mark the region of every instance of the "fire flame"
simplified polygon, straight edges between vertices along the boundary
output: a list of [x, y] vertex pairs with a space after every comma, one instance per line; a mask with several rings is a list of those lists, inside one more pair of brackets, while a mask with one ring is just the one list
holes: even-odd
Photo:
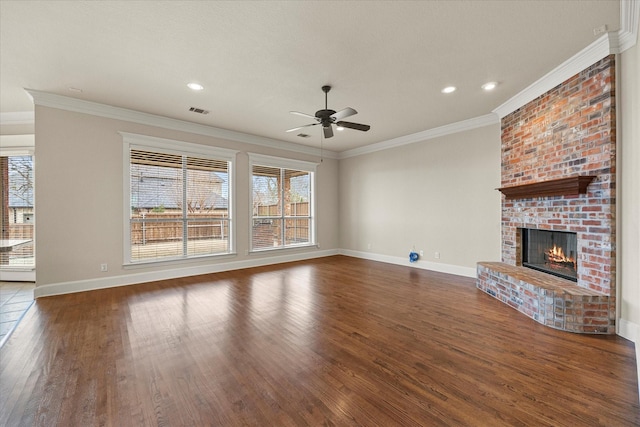
[[568, 257], [564, 254], [562, 248], [558, 247], [554, 244], [553, 248], [552, 248], [547, 251], [547, 255], [550, 262], [554, 263], [565, 264], [572, 264], [574, 269], [576, 268], [576, 263], [574, 258]]

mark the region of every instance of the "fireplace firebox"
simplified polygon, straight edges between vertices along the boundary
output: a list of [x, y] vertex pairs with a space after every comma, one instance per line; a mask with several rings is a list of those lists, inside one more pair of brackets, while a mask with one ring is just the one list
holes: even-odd
[[522, 265], [537, 270], [541, 271], [577, 282], [577, 237], [576, 233], [533, 229], [522, 229]]

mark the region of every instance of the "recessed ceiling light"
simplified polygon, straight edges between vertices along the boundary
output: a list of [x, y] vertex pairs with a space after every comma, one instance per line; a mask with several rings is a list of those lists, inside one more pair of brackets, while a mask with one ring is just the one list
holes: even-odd
[[446, 94], [454, 92], [456, 89], [456, 87], [454, 86], [449, 86], [442, 89], [441, 92]]
[[498, 83], [496, 82], [488, 82], [482, 85], [482, 89], [486, 91], [489, 91], [494, 90]]
[[196, 91], [200, 91], [204, 89], [204, 87], [197, 83], [193, 82], [186, 85], [192, 90]]
[[82, 89], [74, 87], [69, 87], [68, 90], [72, 92], [78, 93], [82, 93]]
[[344, 127], [340, 126], [336, 126], [336, 130], [341, 131], [345, 130], [344, 129]]

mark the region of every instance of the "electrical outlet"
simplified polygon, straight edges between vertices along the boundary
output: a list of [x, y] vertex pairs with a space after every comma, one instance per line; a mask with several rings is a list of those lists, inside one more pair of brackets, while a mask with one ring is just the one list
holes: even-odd
[[435, 253], [434, 255], [435, 259], [440, 259], [440, 252], [435, 252]]
[[421, 249], [419, 253], [421, 258], [422, 257], [424, 256], [424, 251], [422, 250]]
[[372, 244], [370, 243], [368, 243], [367, 248], [367, 249], [371, 250], [369, 249], [372, 249]]
[[108, 270], [108, 264], [106, 263], [102, 263], [100, 266], [100, 271], [103, 272], [107, 272]]

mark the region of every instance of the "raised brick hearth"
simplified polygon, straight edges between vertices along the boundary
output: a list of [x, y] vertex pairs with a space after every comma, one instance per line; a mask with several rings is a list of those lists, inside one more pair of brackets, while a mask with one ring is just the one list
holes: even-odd
[[[595, 176], [583, 194], [570, 194], [551, 196], [502, 197], [502, 263], [479, 263], [477, 287], [528, 316], [548, 326], [574, 332], [615, 334], [615, 76], [614, 55], [605, 58], [502, 119], [502, 162], [501, 187], [517, 187], [580, 176]], [[575, 232], [577, 236], [577, 283], [522, 267], [521, 257], [522, 232], [524, 228]]]
[[588, 333], [606, 332], [603, 328], [608, 326], [614, 320], [608, 318], [612, 312], [609, 307], [610, 301], [609, 297], [600, 293], [583, 287], [577, 286], [574, 282], [528, 268], [510, 265], [503, 263], [480, 262], [478, 266], [478, 287], [484, 291], [546, 326], [571, 332]]

